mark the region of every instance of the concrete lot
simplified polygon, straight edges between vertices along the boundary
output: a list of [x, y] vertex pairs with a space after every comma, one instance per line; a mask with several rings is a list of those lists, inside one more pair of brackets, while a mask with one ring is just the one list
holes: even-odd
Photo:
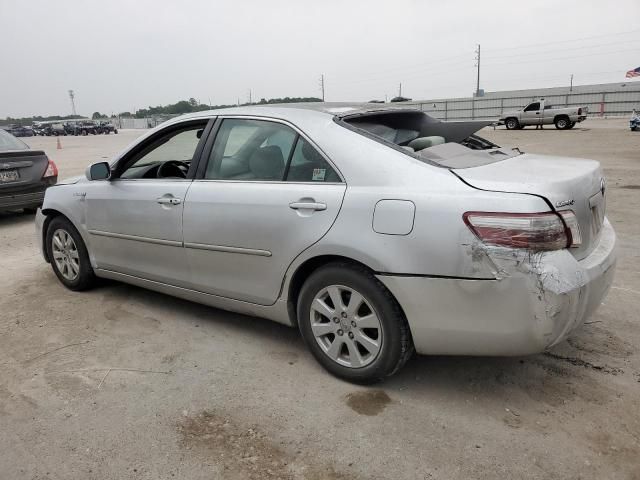
[[[603, 162], [608, 179], [608, 216], [619, 234], [619, 266], [613, 289], [593, 319], [568, 341], [546, 354], [522, 358], [413, 358], [397, 376], [373, 388], [362, 388], [338, 380], [325, 373], [306, 351], [296, 331], [270, 322], [220, 311], [113, 282], [84, 294], [66, 291], [40, 256], [34, 237], [33, 215], [0, 213], [1, 274], [0, 279], [0, 479], [248, 479], [283, 478], [330, 479], [498, 479], [640, 479], [640, 133], [629, 132], [625, 121], [590, 120], [572, 131], [486, 129], [482, 135], [504, 146], [519, 146], [525, 151], [594, 158]], [[33, 147], [43, 147], [59, 166], [61, 178], [82, 173], [87, 164], [111, 156], [143, 132], [127, 130], [116, 136], [62, 137], [63, 150], [55, 150], [55, 137], [26, 139]]]

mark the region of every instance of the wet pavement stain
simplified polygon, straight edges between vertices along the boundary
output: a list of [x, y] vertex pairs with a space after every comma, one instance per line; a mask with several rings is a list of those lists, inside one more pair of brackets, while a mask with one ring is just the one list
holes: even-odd
[[186, 450], [203, 453], [222, 469], [225, 480], [356, 480], [353, 474], [336, 471], [333, 465], [318, 462], [310, 453], [305, 452], [299, 447], [296, 454], [290, 453], [276, 437], [265, 432], [256, 425], [241, 425], [228, 416], [208, 411], [204, 411], [197, 415], [184, 417], [178, 424], [178, 431], [181, 437], [181, 446]]
[[346, 396], [346, 403], [351, 409], [360, 414], [368, 416], [375, 416], [382, 412], [391, 401], [390, 397], [382, 390], [370, 390], [351, 393]]

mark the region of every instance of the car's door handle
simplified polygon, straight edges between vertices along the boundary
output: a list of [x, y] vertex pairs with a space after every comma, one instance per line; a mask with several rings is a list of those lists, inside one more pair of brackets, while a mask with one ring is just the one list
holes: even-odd
[[325, 203], [308, 201], [300, 201], [298, 202], [293, 202], [289, 204], [289, 208], [296, 210], [307, 210], [322, 211], [327, 209], [327, 205]]
[[180, 204], [182, 200], [180, 198], [172, 197], [160, 197], [158, 198], [157, 199], [157, 203], [162, 204], [176, 205]]

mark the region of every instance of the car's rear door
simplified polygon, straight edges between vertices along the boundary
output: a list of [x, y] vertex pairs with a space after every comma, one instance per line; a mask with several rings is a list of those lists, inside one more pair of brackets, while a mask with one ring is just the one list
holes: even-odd
[[286, 270], [296, 256], [321, 238], [331, 227], [340, 209], [346, 187], [337, 170], [318, 149], [292, 125], [276, 120], [241, 118], [219, 119], [214, 142], [212, 137], [207, 162], [187, 194], [183, 216], [184, 245], [191, 272], [192, 287], [200, 291], [263, 305], [273, 304], [277, 300]]
[[204, 139], [200, 139], [208, 121], [204, 120], [173, 125], [157, 133], [120, 160], [114, 170], [112, 179], [105, 181], [93, 181], [86, 185], [85, 195], [87, 228], [90, 235], [90, 248], [99, 269], [126, 274], [172, 285], [185, 286], [189, 283], [189, 271], [183, 246], [182, 221], [184, 201], [193, 178], [157, 175], [157, 166], [172, 161], [191, 162], [194, 170]]

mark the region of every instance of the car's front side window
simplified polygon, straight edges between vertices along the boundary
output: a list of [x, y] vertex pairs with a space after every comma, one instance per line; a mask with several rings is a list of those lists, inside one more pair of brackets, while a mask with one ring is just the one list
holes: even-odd
[[129, 179], [138, 178], [186, 178], [193, 157], [203, 131], [204, 125], [196, 125], [181, 129], [172, 131], [154, 141], [131, 160], [124, 171], [120, 174], [120, 178]]
[[540, 103], [536, 102], [537, 103], [533, 103], [527, 106], [524, 111], [528, 112], [531, 111], [536, 111], [540, 110]]

